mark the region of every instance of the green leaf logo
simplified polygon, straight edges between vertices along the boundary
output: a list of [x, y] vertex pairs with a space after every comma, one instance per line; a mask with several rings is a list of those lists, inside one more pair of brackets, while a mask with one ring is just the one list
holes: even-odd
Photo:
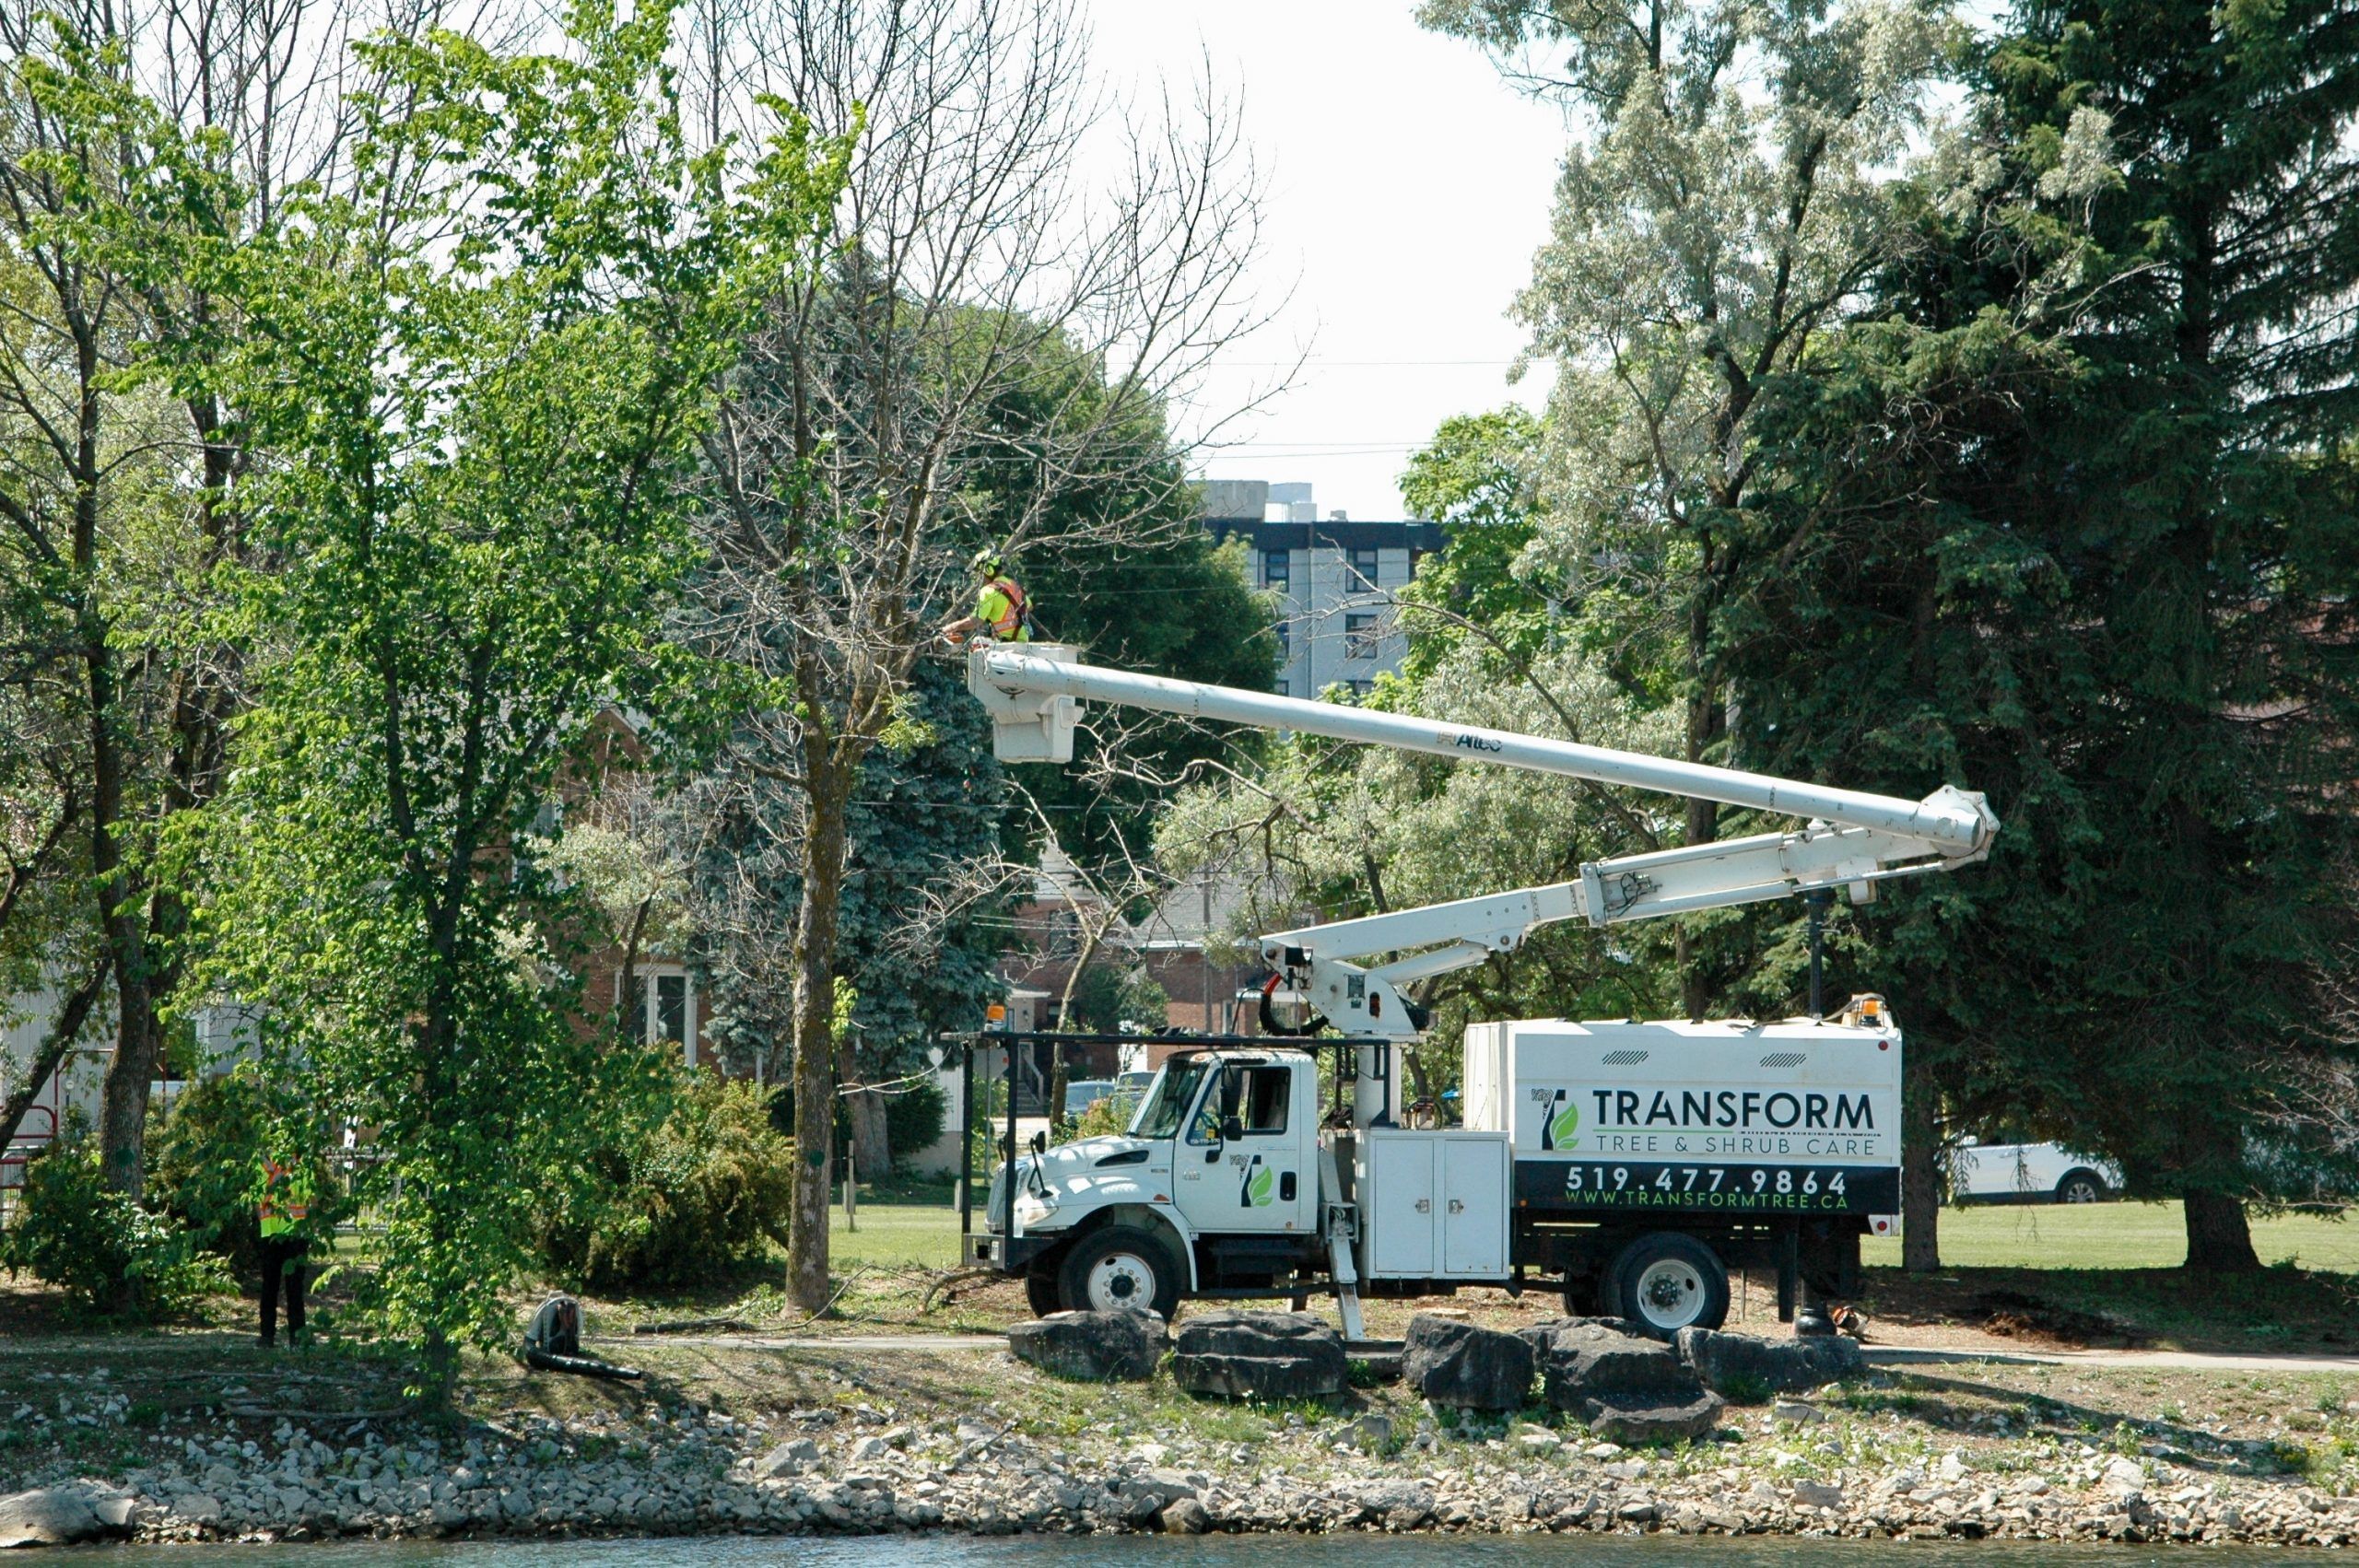
[[1555, 1114], [1549, 1122], [1549, 1142], [1554, 1149], [1570, 1148], [1574, 1143], [1579, 1122], [1579, 1114], [1577, 1102], [1567, 1099], [1563, 1107]]
[[1266, 1206], [1272, 1200], [1275, 1181], [1275, 1173], [1267, 1167], [1261, 1169], [1250, 1177], [1248, 1187], [1248, 1200], [1252, 1207]]

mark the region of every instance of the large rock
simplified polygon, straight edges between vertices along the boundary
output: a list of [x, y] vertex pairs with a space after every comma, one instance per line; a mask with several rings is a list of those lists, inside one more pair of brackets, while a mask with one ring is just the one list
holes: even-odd
[[1402, 1375], [1409, 1385], [1435, 1405], [1489, 1411], [1522, 1409], [1531, 1393], [1535, 1358], [1533, 1346], [1520, 1335], [1480, 1328], [1463, 1321], [1420, 1313], [1410, 1323], [1402, 1352]]
[[1719, 1395], [1699, 1391], [1693, 1399], [1656, 1404], [1624, 1404], [1610, 1400], [1592, 1399], [1585, 1401], [1581, 1413], [1592, 1433], [1608, 1441], [1628, 1445], [1701, 1440], [1718, 1429], [1725, 1406]]
[[89, 1497], [78, 1489], [52, 1488], [23, 1492], [0, 1498], [0, 1549], [76, 1544], [114, 1532], [101, 1520]]
[[1343, 1391], [1347, 1380], [1347, 1361], [1340, 1334], [1323, 1321], [1308, 1314], [1222, 1310], [1189, 1316], [1175, 1335], [1173, 1374], [1177, 1386], [1190, 1393], [1235, 1399], [1267, 1400], [1320, 1397]]
[[1611, 1321], [1569, 1319], [1540, 1325], [1521, 1332], [1537, 1346], [1545, 1398], [1552, 1409], [1579, 1412], [1591, 1402], [1602, 1402], [1627, 1410], [1688, 1404], [1705, 1392], [1696, 1377], [1666, 1343], [1626, 1332]]
[[1153, 1313], [1071, 1311], [1015, 1326], [1009, 1330], [1010, 1350], [1017, 1358], [1062, 1377], [1095, 1382], [1150, 1379], [1167, 1346], [1165, 1320]]
[[1864, 1366], [1863, 1353], [1857, 1340], [1837, 1337], [1774, 1340], [1696, 1328], [1681, 1329], [1673, 1340], [1676, 1353], [1708, 1388], [1743, 1401], [1816, 1387], [1860, 1373]]

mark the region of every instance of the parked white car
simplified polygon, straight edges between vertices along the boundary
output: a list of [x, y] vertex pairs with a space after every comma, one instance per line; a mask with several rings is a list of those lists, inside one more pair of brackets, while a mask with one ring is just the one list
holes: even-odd
[[2119, 1191], [2124, 1178], [2118, 1166], [2100, 1158], [2077, 1153], [2056, 1142], [1983, 1142], [1972, 1136], [1961, 1138], [1950, 1153], [1952, 1204], [1986, 1203], [2082, 1203], [2102, 1201]]

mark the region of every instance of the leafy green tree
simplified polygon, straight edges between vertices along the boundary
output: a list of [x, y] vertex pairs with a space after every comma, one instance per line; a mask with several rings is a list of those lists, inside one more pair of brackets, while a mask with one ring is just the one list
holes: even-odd
[[[1731, 762], [1721, 622], [1754, 571], [1743, 513], [1763, 479], [1755, 428], [1765, 392], [1784, 377], [1806, 372], [1815, 343], [1905, 232], [1893, 199], [1895, 173], [1954, 36], [1939, 0], [1750, 0], [1714, 6], [1679, 0], [1615, 5], [1514, 0], [1426, 0], [1426, 25], [1477, 41], [1511, 63], [1537, 51], [1560, 63], [1525, 82], [1578, 111], [1583, 128], [1559, 179], [1554, 230], [1517, 310], [1559, 372], [1549, 401], [1543, 555], [1648, 697], [1679, 704], [1687, 760]], [[1682, 943], [1685, 1010], [1700, 1017], [1738, 965], [1718, 953], [1691, 954]], [[1719, 836], [1721, 807], [1701, 800], [1687, 805], [1682, 840], [1697, 845]], [[1724, 922], [1683, 921], [1683, 937]]]
[[[644, 1059], [574, 1026], [579, 985], [553, 933], [567, 899], [534, 859], [535, 821], [560, 784], [592, 761], [602, 714], [620, 704], [663, 713], [686, 675], [661, 638], [658, 614], [688, 550], [683, 485], [696, 434], [760, 292], [808, 263], [815, 221], [839, 185], [843, 145], [816, 139], [790, 114], [740, 188], [685, 151], [662, 65], [669, 11], [648, 6], [628, 20], [588, 5], [570, 14], [566, 53], [503, 53], [452, 33], [383, 41], [363, 49], [393, 87], [360, 105], [350, 187], [294, 199], [285, 226], [242, 240], [176, 245], [128, 214], [126, 241], [154, 246], [153, 265], [205, 275], [235, 305], [239, 333], [214, 356], [161, 356], [159, 377], [219, 387], [274, 459], [249, 515], [277, 569], [240, 578], [240, 633], [256, 653], [234, 788], [186, 848], [210, 895], [203, 911], [211, 983], [264, 1010], [264, 1046], [332, 1109], [371, 1129], [385, 1157], [370, 1167], [370, 1197], [388, 1228], [371, 1299], [388, 1332], [425, 1346], [429, 1371], [447, 1385], [457, 1343], [506, 1336], [499, 1289], [527, 1259], [533, 1212], [601, 1120], [628, 1120], [649, 1101]], [[194, 159], [177, 159], [182, 184], [154, 193], [158, 204], [232, 204], [237, 194]], [[170, 145], [140, 103], [121, 99], [125, 126]]]
[[1506, 664], [1527, 663], [1563, 636], [1562, 579], [1549, 566], [1532, 559], [1543, 511], [1538, 490], [1545, 432], [1539, 419], [1517, 405], [1444, 420], [1429, 443], [1414, 453], [1399, 483], [1411, 511], [1443, 524], [1448, 547], [1424, 558], [1414, 579], [1398, 596], [1408, 647], [1402, 672], [1412, 682], [1424, 678], [1469, 637], [1486, 642]]

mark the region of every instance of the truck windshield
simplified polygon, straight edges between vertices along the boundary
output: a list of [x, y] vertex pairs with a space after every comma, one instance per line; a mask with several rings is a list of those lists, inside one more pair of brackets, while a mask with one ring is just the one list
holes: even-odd
[[1205, 1057], [1166, 1065], [1156, 1077], [1128, 1129], [1131, 1137], [1158, 1139], [1175, 1136], [1213, 1063]]

